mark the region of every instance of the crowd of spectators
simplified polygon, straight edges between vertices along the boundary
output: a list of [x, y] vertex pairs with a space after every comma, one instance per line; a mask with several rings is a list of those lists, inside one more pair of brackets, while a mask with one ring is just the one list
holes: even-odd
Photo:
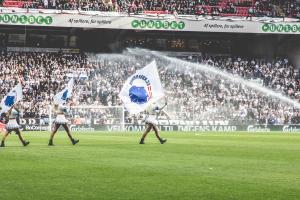
[[[273, 98], [270, 98], [255, 90], [246, 87], [242, 84], [236, 84], [229, 80], [202, 71], [197, 68], [185, 72], [183, 79], [187, 85], [177, 91], [175, 89], [172, 96], [174, 102], [177, 99], [182, 99], [182, 104], [189, 105], [192, 101], [193, 106], [182, 107], [188, 109], [181, 114], [190, 115], [188, 118], [194, 118], [202, 120], [212, 120], [216, 119], [224, 120], [229, 119], [233, 121], [237, 124], [241, 123], [280, 124], [299, 123], [299, 110], [294, 110], [293, 108], [282, 103]], [[297, 101], [300, 100], [299, 70], [291, 66], [287, 59], [281, 59], [270, 61], [257, 59], [225, 57], [205, 58], [195, 58], [198, 62], [207, 64], [226, 71], [236, 76], [242, 77], [247, 80], [254, 82], [259, 85], [269, 88], [280, 94], [284, 94]], [[177, 74], [180, 78], [182, 71], [178, 65], [177, 73], [171, 70], [172, 74]], [[178, 85], [182, 85], [182, 81], [179, 77], [180, 82], [176, 81]]]
[[214, 16], [225, 15], [227, 16], [231, 14], [233, 15], [253, 17], [287, 17], [300, 18], [300, 2], [297, 0], [35, 0], [33, 1], [26, 1], [22, 7], [29, 8], [52, 9], [67, 10], [101, 11], [119, 12], [140, 14], [146, 11], [155, 11], [172, 14], [197, 15], [210, 15]]
[[64, 55], [57, 53], [32, 53], [10, 52], [4, 53], [3, 51], [0, 56], [0, 83], [1, 87], [0, 90], [1, 98], [15, 85], [19, 78], [22, 82], [24, 86], [24, 102], [25, 117], [31, 117], [48, 114], [48, 107], [54, 94], [60, 89], [62, 84], [65, 84], [65, 80], [68, 79], [68, 75], [74, 71], [79, 71], [81, 67], [85, 67], [85, 59], [83, 55], [73, 54]]
[[[0, 99], [16, 84], [18, 76], [22, 81], [24, 89], [24, 117], [38, 117], [48, 115], [52, 97], [63, 88], [70, 78], [75, 76], [76, 82], [73, 97], [74, 105], [92, 105], [109, 106], [122, 105], [118, 95], [126, 79], [138, 69], [142, 67], [154, 58], [143, 56], [98, 55], [82, 54], [2, 52], [0, 56], [0, 95]], [[188, 66], [177, 65], [168, 61], [157, 59], [161, 79], [169, 100], [168, 112], [175, 118], [194, 121], [209, 120], [229, 120], [233, 123], [288, 124], [300, 124], [300, 111], [292, 106], [260, 93], [241, 84], [237, 84], [231, 81], [204, 71], [200, 68], [192, 68]], [[300, 76], [299, 69], [295, 68], [287, 59], [275, 59], [271, 60], [234, 57], [214, 57], [188, 56], [183, 58], [193, 62], [203, 63], [228, 72], [235, 76], [239, 76], [273, 90], [280, 94], [286, 95], [298, 102], [300, 101]]]

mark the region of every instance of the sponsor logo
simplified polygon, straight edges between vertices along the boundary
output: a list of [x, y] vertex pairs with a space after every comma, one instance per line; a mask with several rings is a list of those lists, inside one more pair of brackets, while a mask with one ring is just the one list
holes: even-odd
[[262, 25], [262, 31], [264, 32], [268, 32], [273, 33], [271, 32], [286, 33], [291, 33], [300, 32], [300, 25], [292, 24], [293, 25], [289, 24], [278, 24], [266, 23]]
[[75, 125], [71, 125], [70, 127], [71, 131], [75, 131], [90, 132], [94, 132], [95, 130], [95, 128], [89, 127], [78, 127]]
[[[158, 128], [162, 131], [171, 131], [190, 132], [233, 132], [237, 131], [237, 126], [198, 126], [180, 125], [172, 125], [168, 126], [164, 125], [159, 125]], [[144, 131], [145, 127], [144, 125], [126, 125], [125, 127], [125, 131], [128, 132], [132, 132], [130, 131], [136, 132]], [[116, 131], [114, 130], [109, 130], [112, 131]]]
[[7, 14], [1, 14], [0, 17], [0, 22], [10, 24], [27, 24], [31, 25], [35, 24], [42, 25], [48, 25], [52, 24], [53, 20], [53, 18], [49, 16], [43, 17], [45, 16], [38, 16], [28, 15], [30, 16], [25, 15]]
[[31, 125], [27, 125], [23, 127], [22, 126], [22, 130], [27, 131], [48, 131], [49, 130], [49, 126], [37, 126]]
[[286, 125], [287, 126], [283, 126], [282, 131], [285, 132], [300, 132], [300, 128], [299, 127], [295, 127]]
[[133, 20], [131, 23], [132, 28], [150, 29], [159, 29], [182, 30], [185, 28], [185, 23], [182, 21], [177, 22], [177, 21], [156, 20], [146, 20], [142, 19], [144, 20]]
[[191, 126], [185, 125], [187, 126], [180, 126], [179, 124], [178, 129], [178, 131], [189, 132], [200, 132], [198, 131], [205, 132], [233, 132], [237, 131], [237, 126], [208, 126], [210, 125], [204, 126]]
[[270, 128], [257, 126], [251, 125], [250, 124], [247, 128], [247, 131], [250, 132], [270, 132], [271, 131]]
[[[144, 131], [145, 127], [144, 125], [127, 125], [124, 127], [124, 131], [129, 132], [139, 132]], [[173, 126], [163, 126], [159, 125], [158, 128], [159, 130], [164, 131], [173, 131]], [[122, 129], [122, 127], [121, 127], [117, 130], [118, 129], [113, 129], [109, 127], [108, 130], [109, 131], [121, 131]]]

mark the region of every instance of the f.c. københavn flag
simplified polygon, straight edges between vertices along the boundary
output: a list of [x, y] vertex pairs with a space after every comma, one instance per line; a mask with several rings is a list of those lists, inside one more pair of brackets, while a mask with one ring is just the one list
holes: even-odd
[[19, 83], [2, 99], [1, 104], [1, 113], [7, 112], [11, 107], [21, 100], [22, 100], [23, 96], [22, 87], [20, 83]]
[[74, 78], [71, 78], [68, 83], [66, 87], [61, 91], [58, 93], [53, 97], [55, 105], [56, 104], [62, 104], [66, 102], [68, 98], [69, 99], [72, 95], [73, 88], [74, 82]]
[[156, 102], [163, 97], [164, 97], [164, 93], [159, 76], [155, 60], [149, 64], [143, 68], [139, 70], [129, 78], [128, 78], [119, 95], [123, 102], [126, 108], [130, 114], [136, 114], [144, 111], [147, 107]]

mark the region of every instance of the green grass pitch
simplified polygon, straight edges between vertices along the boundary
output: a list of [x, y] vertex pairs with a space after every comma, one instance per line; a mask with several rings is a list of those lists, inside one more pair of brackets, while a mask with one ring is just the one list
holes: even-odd
[[54, 147], [47, 147], [49, 132], [32, 132], [23, 136], [32, 142], [28, 147], [22, 147], [16, 135], [10, 135], [4, 148], [0, 148], [0, 200], [65, 199], [110, 199], [117, 200], [132, 199], [143, 200], [150, 199], [175, 200], [222, 199], [227, 200], [264, 199], [300, 199], [300, 134], [293, 134], [234, 133], [162, 133], [162, 136], [168, 139], [167, 143], [163, 145], [159, 144], [153, 134], [149, 135], [144, 146], [137, 144], [141, 134], [133, 133], [84, 133], [74, 134], [76, 138], [80, 139], [78, 146], [72, 146], [64, 132], [60, 132], [56, 135]]

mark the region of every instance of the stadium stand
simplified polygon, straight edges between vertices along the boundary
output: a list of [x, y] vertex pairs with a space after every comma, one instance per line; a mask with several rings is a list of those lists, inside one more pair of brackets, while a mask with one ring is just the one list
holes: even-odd
[[[0, 56], [0, 66], [2, 70], [0, 74], [0, 97], [2, 98], [16, 82], [16, 74], [20, 75], [24, 83], [25, 102], [24, 107], [25, 112], [24, 117], [36, 117], [48, 114], [48, 107], [54, 94], [63, 86], [68, 78], [75, 72], [78, 76], [75, 93], [77, 105], [101, 105], [108, 106], [121, 104], [118, 94], [126, 78], [136, 70], [145, 65], [148, 59], [132, 60], [118, 60], [107, 57], [101, 57], [96, 60], [89, 54], [39, 53], [2, 52]], [[160, 75], [165, 88], [170, 94], [170, 101], [173, 105], [177, 116], [182, 119], [190, 120], [194, 119], [201, 120], [204, 116], [207, 121], [210, 117], [231, 120], [237, 123], [250, 122], [264, 124], [289, 124], [300, 123], [300, 111], [275, 101], [250, 90], [239, 85], [228, 82], [219, 78], [212, 79], [209, 74], [205, 74], [195, 71], [182, 72], [175, 67], [174, 69], [160, 69]], [[293, 99], [300, 100], [300, 76], [299, 69], [295, 68], [287, 59], [277, 59], [271, 60], [234, 57], [217, 57], [186, 56], [185, 59], [195, 62], [204, 63], [227, 71], [236, 76], [240, 76], [246, 79], [255, 81], [280, 93], [287, 95]]]
[[276, 1], [266, 0], [201, 0], [197, 1], [193, 0], [179, 0], [181, 1], [169, 0], [156, 1], [152, 0], [132, 0], [128, 1], [120, 0], [84, 0], [80, 1], [70, 0], [42, 0], [44, 1], [36, 0], [31, 1], [13, 0], [4, 0], [2, 6], [7, 7], [32, 8], [39, 9], [49, 9], [72, 10], [97, 11], [118, 12], [124, 12], [138, 14], [170, 14], [193, 15], [202, 15], [225, 16], [223, 17], [231, 16], [248, 17], [246, 16], [265, 17], [263, 16], [272, 17], [285, 17], [300, 18], [300, 2], [295, 0], [286, 1], [280, 0]]

